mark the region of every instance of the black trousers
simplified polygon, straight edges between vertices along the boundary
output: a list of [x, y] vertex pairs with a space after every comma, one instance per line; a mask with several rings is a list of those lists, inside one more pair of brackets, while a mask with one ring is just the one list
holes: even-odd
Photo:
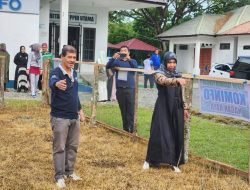
[[117, 88], [116, 95], [120, 109], [122, 117], [123, 125], [123, 130], [132, 133], [134, 132], [134, 123], [135, 97], [135, 89], [129, 88]]
[[144, 88], [147, 88], [147, 82], [149, 79], [150, 87], [151, 88], [155, 87], [154, 86], [154, 78], [152, 74], [150, 75], [145, 74], [144, 77]]

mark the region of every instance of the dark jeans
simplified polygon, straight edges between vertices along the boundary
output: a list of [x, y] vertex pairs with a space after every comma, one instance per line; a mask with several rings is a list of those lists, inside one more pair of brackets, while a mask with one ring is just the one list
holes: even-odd
[[116, 94], [122, 117], [123, 125], [123, 129], [128, 132], [133, 133], [134, 131], [134, 119], [135, 101], [135, 89], [129, 88], [117, 88]]
[[155, 87], [154, 86], [154, 79], [152, 74], [150, 75], [145, 74], [144, 77], [144, 88], [147, 88], [147, 82], [149, 79], [150, 87], [151, 88]]

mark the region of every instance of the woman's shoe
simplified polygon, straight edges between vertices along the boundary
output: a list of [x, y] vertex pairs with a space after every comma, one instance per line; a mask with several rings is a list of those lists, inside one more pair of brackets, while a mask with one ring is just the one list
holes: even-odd
[[181, 169], [180, 171], [179, 167], [175, 166], [172, 166], [172, 167], [174, 171], [174, 172], [179, 173], [181, 173]]
[[150, 167], [148, 162], [146, 160], [143, 165], [143, 169], [146, 170], [150, 169], [148, 168]]

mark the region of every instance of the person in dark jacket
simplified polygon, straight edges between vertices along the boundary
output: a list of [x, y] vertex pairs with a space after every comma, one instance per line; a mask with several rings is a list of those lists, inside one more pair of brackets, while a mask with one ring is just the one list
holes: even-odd
[[[116, 94], [122, 117], [123, 125], [123, 129], [128, 132], [133, 133], [134, 131], [134, 122], [135, 100], [135, 72], [119, 71], [117, 71], [115, 76], [116, 80], [116, 90], [117, 88]], [[130, 52], [128, 47], [127, 46], [123, 46], [120, 48], [120, 52], [114, 54], [112, 59], [110, 59], [106, 66], [106, 69], [110, 69], [116, 67], [133, 68], [137, 68], [137, 64], [136, 60], [130, 58]]]
[[5, 43], [1, 43], [0, 46], [0, 56], [4, 56], [5, 57], [4, 62], [5, 66], [4, 75], [4, 90], [7, 91], [8, 91], [6, 87], [6, 86], [9, 81], [9, 69], [10, 55], [6, 49], [6, 45]]
[[17, 84], [18, 76], [18, 72], [21, 67], [25, 67], [23, 68], [27, 69], [28, 55], [25, 51], [25, 46], [20, 46], [20, 52], [17, 53], [14, 58], [14, 62], [16, 65], [15, 75], [14, 82], [14, 89], [17, 90]]
[[155, 79], [158, 91], [158, 95], [155, 106], [152, 118], [150, 134], [146, 159], [142, 169], [148, 169], [152, 165], [158, 165], [162, 163], [171, 165], [175, 172], [181, 172], [178, 165], [184, 164], [184, 121], [189, 118], [188, 110], [187, 106], [183, 100], [182, 91], [182, 87], [186, 84], [185, 79], [181, 78], [181, 74], [176, 71], [177, 58], [175, 54], [171, 52], [167, 52], [164, 56], [164, 61], [156, 72], [155, 75]]
[[76, 71], [73, 69], [76, 59], [76, 49], [69, 45], [63, 46], [61, 57], [62, 63], [50, 73], [50, 80], [49, 84], [51, 89], [51, 125], [53, 133], [53, 157], [55, 172], [55, 177], [56, 185], [60, 188], [66, 188], [64, 178], [71, 178], [74, 182], [82, 179], [74, 173], [74, 167], [76, 159], [77, 151], [79, 143], [80, 129], [80, 121], [84, 121], [85, 117], [81, 106], [78, 94], [78, 80]]

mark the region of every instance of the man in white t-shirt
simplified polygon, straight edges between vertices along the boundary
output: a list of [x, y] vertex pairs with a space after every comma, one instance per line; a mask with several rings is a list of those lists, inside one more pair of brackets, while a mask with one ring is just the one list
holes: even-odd
[[[153, 74], [145, 73], [144, 74], [144, 88], [147, 88], [147, 83], [148, 79], [150, 83], [150, 88], [153, 88], [154, 86], [154, 81]], [[150, 55], [147, 55], [147, 57], [143, 62], [145, 71], [146, 70], [153, 70], [151, 71], [155, 70], [153, 68], [153, 63], [151, 59], [150, 60]]]

